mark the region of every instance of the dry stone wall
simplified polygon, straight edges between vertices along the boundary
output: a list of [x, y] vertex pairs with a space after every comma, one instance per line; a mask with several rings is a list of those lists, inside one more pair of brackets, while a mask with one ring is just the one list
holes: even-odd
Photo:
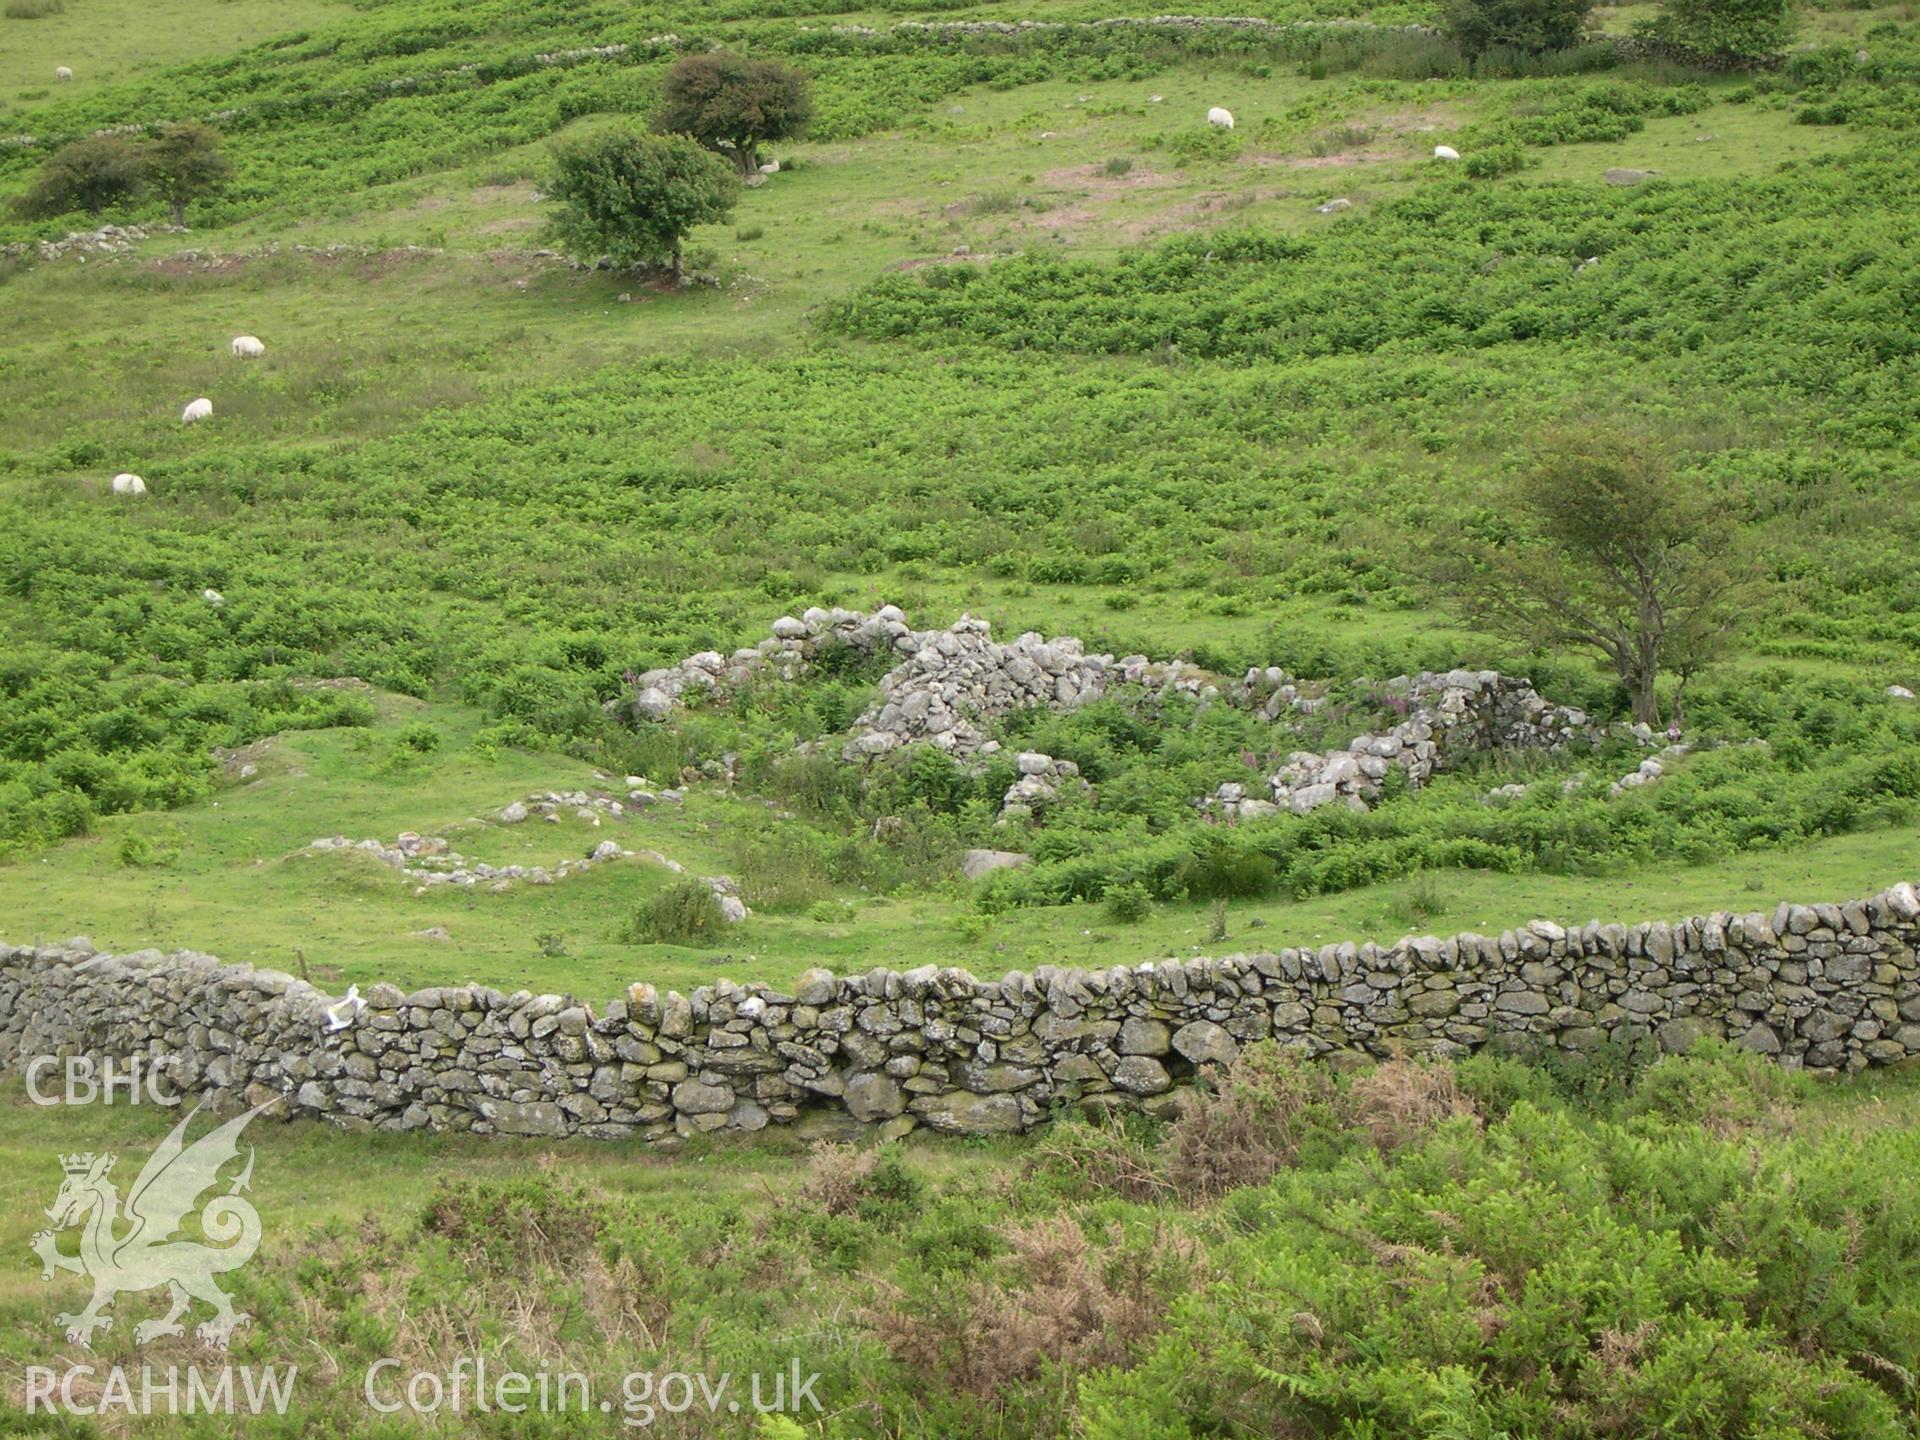
[[1541, 920], [1517, 931], [1159, 962], [1097, 971], [1042, 969], [986, 981], [947, 967], [841, 976], [810, 970], [789, 990], [723, 982], [682, 997], [643, 983], [598, 1009], [565, 997], [457, 985], [412, 992], [374, 984], [357, 1009], [296, 978], [187, 953], [98, 954], [82, 940], [51, 948], [0, 947], [0, 1063], [17, 1070], [39, 1055], [164, 1061], [177, 1089], [237, 1104], [287, 1096], [289, 1111], [350, 1127], [677, 1141], [701, 1132], [793, 1125], [808, 1133], [1010, 1133], [1037, 1124], [1057, 1106], [1155, 1106], [1180, 1079], [1270, 1036], [1319, 1056], [1591, 1049], [1611, 1039], [1651, 1038], [1670, 1051], [1719, 1035], [1794, 1067], [1845, 1072], [1920, 1055], [1920, 895], [1907, 883], [1863, 900], [1629, 926], [1596, 922], [1572, 930]]

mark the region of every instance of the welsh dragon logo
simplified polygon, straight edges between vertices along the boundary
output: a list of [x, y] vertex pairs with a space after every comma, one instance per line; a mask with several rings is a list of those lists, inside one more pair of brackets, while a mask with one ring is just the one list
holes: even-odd
[[[195, 1328], [198, 1339], [225, 1349], [235, 1328], [251, 1321], [214, 1282], [216, 1276], [244, 1265], [256, 1252], [262, 1231], [255, 1207], [239, 1193], [250, 1188], [254, 1154], [248, 1146], [244, 1167], [198, 1211], [204, 1242], [180, 1238], [202, 1194], [220, 1183], [220, 1170], [240, 1156], [239, 1136], [247, 1125], [278, 1098], [232, 1119], [189, 1144], [184, 1136], [205, 1102], [183, 1117], [142, 1167], [123, 1203], [110, 1176], [118, 1155], [90, 1153], [60, 1156], [65, 1177], [55, 1202], [45, 1212], [53, 1226], [36, 1234], [31, 1245], [43, 1263], [42, 1280], [51, 1280], [57, 1270], [90, 1276], [95, 1288], [90, 1302], [82, 1312], [57, 1315], [68, 1341], [90, 1349], [94, 1332], [112, 1327], [113, 1318], [103, 1312], [118, 1294], [168, 1287], [172, 1306], [164, 1317], [141, 1322], [133, 1330], [136, 1344], [185, 1333], [181, 1320], [195, 1298], [214, 1307], [215, 1315]], [[82, 1226], [79, 1254], [70, 1257], [56, 1249], [59, 1232]]]

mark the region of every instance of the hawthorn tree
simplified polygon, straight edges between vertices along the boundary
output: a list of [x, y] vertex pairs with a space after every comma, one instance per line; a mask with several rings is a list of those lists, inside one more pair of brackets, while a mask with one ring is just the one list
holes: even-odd
[[141, 156], [147, 184], [169, 204], [175, 225], [184, 225], [186, 205], [213, 196], [223, 189], [233, 175], [233, 165], [220, 149], [222, 138], [218, 131], [200, 122], [183, 122], [168, 127], [146, 143]]
[[25, 219], [44, 219], [82, 209], [96, 216], [111, 205], [135, 197], [145, 184], [146, 174], [140, 150], [123, 136], [93, 136], [72, 142], [51, 154], [30, 188], [15, 201], [15, 210]]
[[753, 59], [723, 50], [683, 57], [669, 68], [662, 81], [662, 104], [654, 125], [661, 132], [687, 134], [709, 149], [729, 155], [742, 175], [754, 174], [759, 165], [759, 145], [771, 141], [796, 138], [804, 133], [812, 114], [809, 78], [802, 72], [775, 60]]
[[1465, 620], [1481, 629], [1540, 648], [1584, 647], [1602, 656], [1629, 694], [1635, 720], [1657, 727], [1662, 722], [1657, 683], [1664, 673], [1679, 677], [1673, 717], [1682, 719], [1686, 683], [1717, 657], [1741, 620], [1757, 577], [1719, 498], [1695, 477], [1675, 474], [1654, 444], [1619, 433], [1589, 430], [1556, 438], [1527, 472], [1504, 489], [1486, 540], [1449, 540], [1436, 549], [1439, 577]]
[[1492, 49], [1503, 48], [1534, 54], [1570, 48], [1580, 43], [1594, 0], [1446, 0], [1441, 13], [1441, 29], [1469, 57], [1477, 57]]
[[1799, 16], [1797, 0], [1666, 0], [1660, 14], [1636, 26], [1636, 34], [1683, 50], [1724, 59], [1754, 59], [1776, 54], [1790, 43], [1798, 29]]
[[547, 192], [558, 205], [551, 224], [555, 239], [575, 258], [589, 261], [606, 254], [618, 268], [630, 269], [644, 263], [668, 263], [677, 282], [685, 237], [693, 226], [726, 220], [737, 198], [741, 184], [727, 164], [684, 135], [654, 135], [628, 130], [609, 130], [557, 146]]

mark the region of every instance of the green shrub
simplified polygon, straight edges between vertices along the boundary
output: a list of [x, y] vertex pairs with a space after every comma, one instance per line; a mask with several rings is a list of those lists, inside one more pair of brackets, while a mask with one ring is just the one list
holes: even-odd
[[1498, 49], [1535, 55], [1552, 50], [1565, 50], [1580, 43], [1594, 0], [1446, 0], [1441, 13], [1441, 30], [1470, 58]]
[[1636, 26], [1636, 34], [1701, 55], [1738, 59], [1760, 58], [1775, 54], [1791, 42], [1799, 26], [1799, 8], [1795, 0], [1664, 0], [1662, 13]]
[[426, 721], [414, 721], [402, 727], [397, 736], [398, 743], [413, 751], [423, 754], [429, 754], [439, 750], [443, 738], [438, 727]]
[[1168, 1179], [1181, 1193], [1194, 1197], [1218, 1196], [1231, 1189], [1259, 1184], [1296, 1163], [1317, 1137], [1335, 1135], [1342, 1127], [1336, 1106], [1337, 1086], [1332, 1071], [1271, 1040], [1247, 1046], [1223, 1074], [1212, 1077], [1210, 1089], [1199, 1086], [1180, 1092], [1178, 1115], [1165, 1138]]
[[1318, 158], [1343, 154], [1361, 149], [1373, 139], [1373, 130], [1365, 126], [1347, 124], [1316, 132], [1307, 144], [1308, 153]]
[[1473, 150], [1463, 158], [1463, 169], [1471, 179], [1491, 179], [1517, 172], [1527, 164], [1525, 153], [1518, 144], [1508, 142], [1484, 145]]
[[419, 1226], [424, 1233], [445, 1239], [462, 1258], [491, 1272], [532, 1278], [547, 1267], [568, 1267], [594, 1251], [609, 1221], [606, 1209], [597, 1199], [554, 1173], [539, 1173], [508, 1180], [440, 1181], [426, 1202]]
[[1111, 883], [1106, 889], [1103, 896], [1105, 911], [1109, 919], [1117, 923], [1132, 924], [1144, 921], [1152, 913], [1152, 897], [1144, 885], [1136, 881]]
[[159, 868], [172, 866], [178, 862], [180, 851], [179, 845], [163, 845], [144, 832], [128, 829], [122, 831], [115, 848], [116, 859], [121, 866], [132, 868]]
[[664, 943], [688, 944], [712, 941], [726, 929], [726, 922], [714, 891], [704, 880], [688, 878], [676, 882], [654, 895], [638, 908], [628, 926], [625, 938], [639, 944]]
[[644, 263], [666, 263], [676, 278], [681, 274], [685, 238], [693, 226], [724, 221], [730, 214], [740, 191], [740, 181], [727, 162], [682, 135], [655, 136], [617, 128], [557, 145], [545, 190], [555, 206], [551, 225], [556, 240], [579, 260], [609, 256], [616, 267], [628, 270]]
[[73, 141], [49, 156], [31, 186], [14, 201], [14, 208], [23, 218], [40, 219], [83, 210], [95, 216], [109, 207], [136, 197], [147, 180], [141, 149], [125, 136], [101, 135]]
[[[1225, 1237], [1209, 1260], [1233, 1281], [1194, 1293], [1131, 1364], [1088, 1377], [1079, 1388], [1084, 1432], [1107, 1440], [1165, 1432], [1173, 1416], [1190, 1433], [1228, 1433], [1257, 1416], [1264, 1430], [1324, 1434], [1660, 1434], [1704, 1440], [1731, 1434], [1829, 1436], [1883, 1440], [1908, 1433], [1917, 1388], [1906, 1357], [1920, 1344], [1920, 1319], [1906, 1299], [1920, 1279], [1920, 1204], [1903, 1177], [1920, 1156], [1920, 1139], [1904, 1126], [1758, 1142], [1748, 1130], [1717, 1136], [1682, 1113], [1694, 1099], [1732, 1095], [1746, 1061], [1712, 1052], [1659, 1062], [1674, 1117], [1602, 1118], [1534, 1088], [1512, 1062], [1474, 1062], [1469, 1088], [1503, 1092], [1503, 1113], [1482, 1128], [1432, 1103], [1438, 1073], [1417, 1076], [1416, 1102], [1390, 1105], [1393, 1114], [1427, 1113], [1384, 1151], [1312, 1144], [1310, 1114], [1341, 1109], [1325, 1084], [1303, 1096], [1298, 1075], [1252, 1089], [1269, 1106], [1263, 1117], [1240, 1096], [1224, 1148], [1190, 1137], [1195, 1155], [1255, 1155], [1219, 1202]], [[1357, 1077], [1347, 1094], [1378, 1085], [1382, 1069]]]
[[5, 17], [13, 19], [39, 19], [65, 12], [63, 0], [6, 0], [4, 11]]

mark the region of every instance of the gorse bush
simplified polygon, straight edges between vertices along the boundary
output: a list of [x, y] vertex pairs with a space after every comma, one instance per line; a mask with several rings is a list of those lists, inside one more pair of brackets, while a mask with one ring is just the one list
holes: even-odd
[[[373, 1358], [395, 1356], [440, 1374], [471, 1343], [463, 1316], [505, 1316], [488, 1356], [529, 1355], [591, 1376], [593, 1395], [621, 1396], [621, 1377], [704, 1343], [748, 1372], [781, 1370], [799, 1334], [830, 1418], [799, 1414], [847, 1440], [922, 1433], [958, 1437], [1235, 1435], [1811, 1435], [1876, 1440], [1911, 1435], [1920, 1329], [1920, 1200], [1909, 1181], [1920, 1156], [1912, 1084], [1898, 1075], [1817, 1085], [1723, 1048], [1660, 1059], [1625, 1093], [1584, 1101], [1541, 1069], [1508, 1058], [1362, 1065], [1347, 1075], [1264, 1044], [1248, 1047], [1214, 1101], [1172, 1121], [1064, 1119], [1014, 1154], [1007, 1141], [940, 1155], [913, 1145], [825, 1145], [806, 1155], [711, 1154], [662, 1206], [663, 1172], [636, 1190], [629, 1166], [586, 1157], [435, 1184], [400, 1220], [334, 1223], [297, 1233], [233, 1275], [236, 1301], [265, 1333], [300, 1333], [340, 1359], [342, 1379], [302, 1374], [303, 1418], [347, 1430], [366, 1409], [361, 1380]], [[1688, 1106], [1730, 1100], [1757, 1079], [1771, 1085], [1766, 1104], [1704, 1123]], [[758, 1422], [722, 1417], [706, 1431], [745, 1439]], [[1190, 1189], [1167, 1179], [1182, 1153], [1201, 1166]]]
[[1470, 178], [1482, 180], [1492, 179], [1523, 169], [1526, 163], [1526, 155], [1519, 145], [1511, 143], [1495, 143], [1478, 147], [1464, 158], [1462, 168]]
[[[1299, 1091], [1310, 1067], [1281, 1068], [1257, 1046], [1245, 1053], [1221, 1096], [1234, 1116], [1220, 1152], [1191, 1137], [1194, 1154], [1249, 1157], [1209, 1184], [1231, 1222], [1209, 1258], [1236, 1280], [1192, 1293], [1131, 1363], [1088, 1377], [1079, 1390], [1088, 1433], [1120, 1437], [1159, 1432], [1176, 1415], [1195, 1433], [1279, 1422], [1309, 1433], [1529, 1433], [1604, 1433], [1623, 1422], [1675, 1435], [1823, 1433], [1859, 1437], [1904, 1435], [1916, 1388], [1905, 1363], [1860, 1359], [1911, 1354], [1920, 1322], [1894, 1278], [1916, 1274], [1915, 1202], [1896, 1178], [1917, 1143], [1906, 1129], [1782, 1141], [1809, 1092], [1764, 1061], [1722, 1050], [1660, 1061], [1618, 1111], [1577, 1109], [1509, 1061], [1475, 1060], [1456, 1078], [1448, 1067], [1397, 1063]], [[1743, 1093], [1757, 1068], [1770, 1070], [1770, 1104], [1702, 1126], [1689, 1105]], [[1462, 1089], [1491, 1095], [1517, 1081], [1496, 1118], [1478, 1126]], [[1359, 1139], [1340, 1121], [1343, 1111], [1363, 1118]], [[1753, 1144], [1759, 1123], [1773, 1123], [1765, 1149]]]
[[1580, 42], [1594, 0], [1449, 0], [1442, 12], [1441, 29], [1470, 57], [1501, 48], [1537, 54], [1545, 51], [1566, 49]]
[[691, 944], [715, 940], [724, 932], [727, 923], [712, 887], [702, 879], [686, 878], [669, 885], [641, 904], [629, 924], [624, 938], [636, 943]]
[[1637, 25], [1637, 32], [1653, 40], [1702, 55], [1740, 59], [1770, 56], [1790, 44], [1798, 27], [1799, 12], [1796, 0], [1666, 0], [1659, 14]]
[[1129, 924], [1139, 923], [1149, 917], [1152, 909], [1152, 897], [1143, 884], [1128, 882], [1111, 882], [1102, 894], [1107, 917], [1116, 923]]
[[1244, 1186], [1260, 1184], [1297, 1162], [1319, 1133], [1339, 1127], [1333, 1073], [1270, 1041], [1248, 1047], [1223, 1074], [1210, 1079], [1206, 1088], [1183, 1091], [1179, 1097], [1180, 1112], [1167, 1137], [1167, 1171], [1175, 1189], [1190, 1196], [1207, 1198]]

